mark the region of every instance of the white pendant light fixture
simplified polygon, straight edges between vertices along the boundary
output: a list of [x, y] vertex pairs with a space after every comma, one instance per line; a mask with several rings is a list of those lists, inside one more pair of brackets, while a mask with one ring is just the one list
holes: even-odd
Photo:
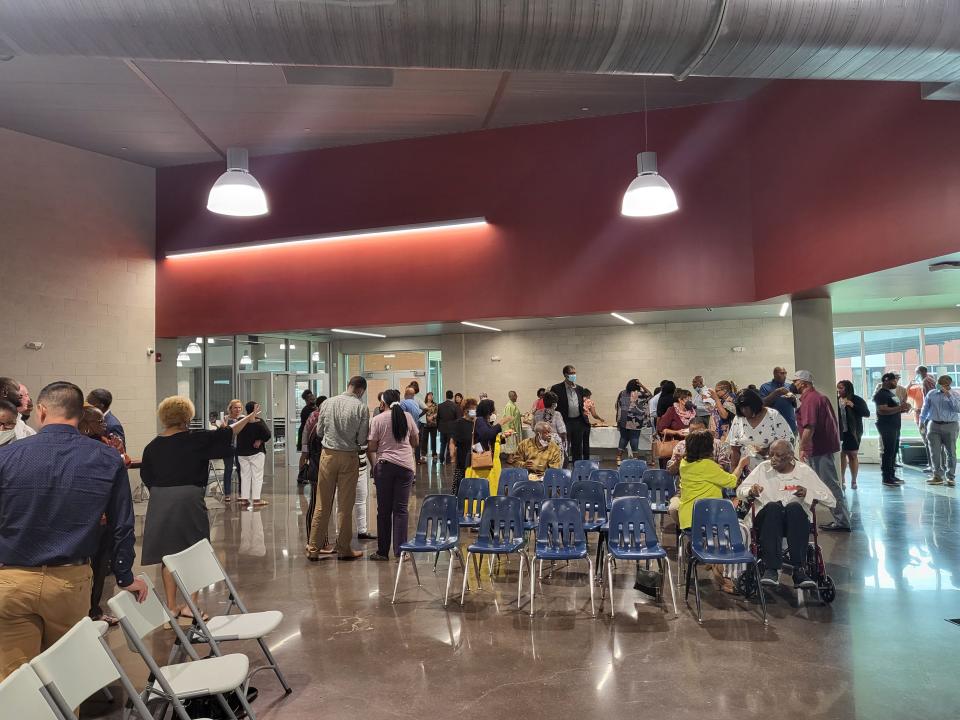
[[182, 362], [178, 360], [176, 364], [177, 367], [179, 368], [183, 367], [183, 363]]
[[207, 210], [219, 214], [240, 217], [249, 217], [263, 215], [268, 212], [267, 200], [263, 190], [248, 168], [248, 151], [243, 148], [227, 148], [227, 170], [215, 182], [208, 195]]
[[192, 342], [187, 345], [186, 352], [188, 354], [201, 354], [202, 350], [200, 346], [197, 342]]
[[239, 361], [240, 365], [252, 365], [252, 360], [250, 356], [247, 352], [244, 352], [242, 356]]
[[180, 351], [177, 357], [177, 361], [180, 363], [186, 362], [190, 362], [191, 359], [189, 353], [182, 351]]
[[311, 356], [312, 361], [315, 362], [319, 362], [320, 360], [320, 355], [319, 351], [314, 351]]
[[658, 173], [656, 152], [646, 151], [648, 139], [646, 90], [646, 80], [643, 84], [644, 106], [644, 151], [637, 155], [638, 174], [628, 187], [623, 197], [621, 211], [622, 215], [632, 217], [651, 217], [670, 213], [679, 209], [675, 193], [667, 181]]

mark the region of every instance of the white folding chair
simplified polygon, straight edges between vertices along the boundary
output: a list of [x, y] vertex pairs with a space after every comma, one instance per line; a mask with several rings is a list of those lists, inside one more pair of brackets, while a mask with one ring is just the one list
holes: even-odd
[[[292, 692], [267, 645], [264, 638], [279, 626], [283, 619], [283, 613], [275, 610], [256, 612], [249, 612], [242, 602], [234, 585], [223, 569], [208, 540], [204, 539], [180, 553], [163, 556], [162, 560], [164, 565], [172, 575], [193, 616], [192, 637], [196, 642], [209, 644], [214, 655], [221, 655], [219, 643], [228, 641], [257, 640], [269, 664], [252, 669], [250, 677], [260, 671], [269, 669], [274, 671], [287, 694]], [[205, 621], [200, 610], [192, 600], [192, 593], [219, 582], [224, 582], [228, 589], [230, 603], [225, 614], [213, 617]], [[230, 615], [235, 606], [239, 614]]]
[[[247, 700], [245, 682], [249, 668], [249, 661], [246, 655], [234, 654], [202, 659], [191, 645], [176, 619], [163, 604], [149, 578], [141, 575], [148, 587], [147, 600], [141, 604], [129, 592], [121, 591], [108, 601], [108, 606], [119, 620], [130, 650], [140, 655], [150, 672], [144, 691], [136, 699], [143, 704], [157, 696], [172, 705], [179, 720], [190, 720], [181, 702], [186, 699], [204, 696], [215, 696], [218, 702], [231, 718], [237, 718], [223, 694], [233, 691], [250, 719], [255, 720], [255, 715]], [[144, 643], [142, 638], [169, 622], [178, 640], [190, 658], [188, 662], [160, 666]]]
[[95, 623], [88, 618], [83, 618], [59, 640], [29, 663], [39, 678], [62, 718], [73, 718], [75, 709], [90, 696], [118, 680], [132, 701], [135, 709], [142, 720], [150, 720], [151, 716], [132, 683], [102, 637]]
[[60, 720], [55, 703], [30, 665], [25, 663], [0, 683], [0, 705], [3, 709], [4, 717], [16, 718], [18, 720]]

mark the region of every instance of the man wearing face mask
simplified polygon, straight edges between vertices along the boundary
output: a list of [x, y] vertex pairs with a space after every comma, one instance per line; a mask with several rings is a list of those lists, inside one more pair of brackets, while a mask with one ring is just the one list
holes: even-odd
[[541, 421], [537, 423], [534, 428], [535, 435], [520, 442], [514, 461], [514, 465], [527, 469], [531, 480], [541, 480], [547, 468], [561, 468], [563, 463], [563, 454], [559, 445], [553, 441], [553, 429], [549, 423]]
[[463, 403], [463, 416], [458, 418], [453, 424], [451, 438], [455, 451], [455, 466], [452, 485], [452, 494], [456, 495], [461, 481], [465, 476], [466, 470], [470, 467], [472, 458], [471, 447], [473, 443], [474, 427], [477, 417], [477, 400], [473, 398], [466, 398]]
[[14, 379], [7, 377], [0, 377], [0, 399], [4, 399], [12, 403], [18, 411], [18, 414], [15, 431], [15, 439], [20, 440], [35, 435], [36, 431], [25, 423], [20, 414], [20, 409], [23, 404], [23, 400], [20, 390], [20, 384]]
[[17, 439], [16, 434], [16, 428], [19, 415], [16, 407], [12, 403], [5, 399], [0, 399], [0, 447], [7, 445]]
[[565, 365], [563, 369], [564, 381], [551, 387], [551, 392], [557, 395], [558, 400], [557, 409], [564, 421], [569, 451], [573, 461], [584, 459], [584, 451], [588, 421], [585, 416], [584, 407], [583, 387], [577, 384], [576, 368], [572, 365]]

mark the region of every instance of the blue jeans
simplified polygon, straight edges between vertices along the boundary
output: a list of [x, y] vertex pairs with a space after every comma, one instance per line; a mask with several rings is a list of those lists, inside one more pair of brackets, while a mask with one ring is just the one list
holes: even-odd
[[240, 470], [236, 455], [231, 452], [224, 456], [223, 491], [225, 496], [231, 496], [232, 480], [234, 466], [236, 466], [238, 484], [239, 484]]
[[620, 439], [618, 445], [618, 451], [623, 452], [629, 443], [633, 453], [638, 453], [639, 449], [640, 429], [628, 429], [622, 426], [618, 426], [620, 434]]

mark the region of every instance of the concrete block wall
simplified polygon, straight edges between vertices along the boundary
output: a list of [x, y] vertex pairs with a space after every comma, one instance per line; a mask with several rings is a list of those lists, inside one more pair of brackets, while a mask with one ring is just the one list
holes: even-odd
[[[153, 169], [0, 128], [0, 246], [5, 271], [2, 296], [10, 313], [6, 319], [4, 341], [0, 347], [0, 375], [11, 376], [28, 386], [34, 398], [44, 384], [57, 379], [72, 380], [85, 390], [103, 386], [114, 392], [114, 411], [125, 425], [130, 453], [136, 456], [155, 434], [155, 363], [146, 351], [155, 344], [155, 174]], [[32, 340], [45, 343], [41, 351], [27, 350], [24, 345]]]
[[[700, 373], [710, 385], [721, 379], [730, 379], [741, 387], [753, 383], [758, 385], [770, 379], [772, 368], [778, 365], [793, 369], [792, 327], [788, 318], [657, 324], [618, 327], [582, 328], [463, 335], [463, 352], [457, 352], [458, 341], [443, 343], [445, 387], [475, 395], [484, 390], [502, 406], [510, 389], [517, 390], [524, 410], [531, 405], [538, 387], [547, 387], [560, 381], [562, 366], [569, 363], [577, 367], [578, 383], [592, 390], [600, 415], [609, 420], [616, 396], [630, 378], [637, 377], [652, 390], [661, 379], [672, 378], [679, 386], [689, 388], [692, 377]], [[743, 346], [744, 352], [733, 352], [732, 347]]]

